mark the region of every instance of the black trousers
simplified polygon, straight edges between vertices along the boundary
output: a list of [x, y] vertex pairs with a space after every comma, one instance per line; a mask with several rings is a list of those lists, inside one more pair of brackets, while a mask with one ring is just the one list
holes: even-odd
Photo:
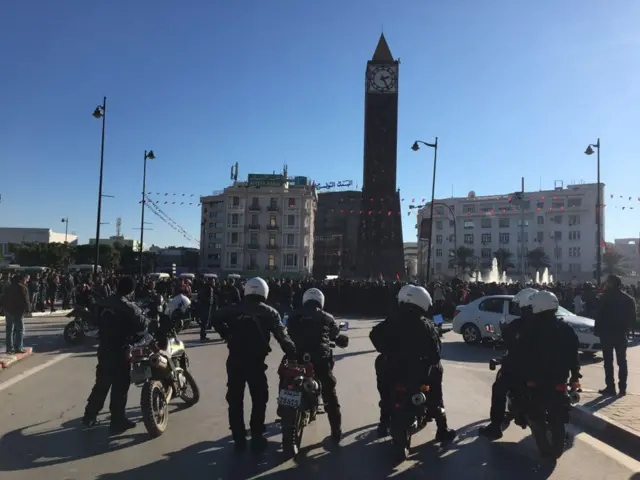
[[205, 304], [199, 307], [199, 314], [201, 323], [200, 326], [200, 338], [203, 339], [207, 336], [207, 331], [210, 327], [211, 313], [213, 309], [212, 305]]
[[96, 377], [95, 384], [88, 398], [85, 413], [85, 417], [96, 417], [102, 409], [106, 400], [107, 395], [111, 390], [110, 401], [111, 422], [123, 421], [126, 417], [125, 413], [130, 382], [130, 364], [123, 350], [118, 350], [111, 352], [98, 352], [98, 363], [96, 367]]
[[601, 339], [602, 350], [604, 359], [605, 379], [606, 385], [608, 389], [615, 389], [615, 381], [613, 359], [614, 351], [618, 367], [619, 389], [626, 392], [628, 374], [627, 355], [627, 339], [624, 337], [615, 339]]
[[265, 433], [265, 417], [269, 391], [266, 374], [267, 366], [262, 358], [237, 358], [230, 355], [227, 360], [226, 365], [228, 381], [226, 398], [228, 405], [228, 414], [230, 429], [234, 438], [244, 438], [246, 430], [244, 415], [244, 399], [245, 385], [248, 385], [252, 403], [250, 422], [250, 429], [253, 437], [260, 436]]
[[508, 371], [503, 368], [500, 368], [496, 375], [496, 379], [492, 385], [492, 389], [490, 413], [490, 420], [492, 424], [501, 425], [506, 413], [506, 404], [508, 391], [513, 383]]
[[337, 380], [333, 372], [334, 363], [333, 359], [327, 359], [313, 363], [316, 379], [321, 383], [321, 390], [325, 411], [332, 429], [341, 429], [341, 408], [336, 390]]
[[[397, 366], [392, 366], [383, 355], [379, 355], [375, 361], [375, 366], [377, 387], [380, 397], [380, 423], [388, 423], [392, 408], [391, 390], [395, 379], [406, 376], [406, 371], [400, 372]], [[438, 408], [444, 409], [442, 384], [443, 373], [441, 368], [432, 368], [430, 374], [428, 374], [428, 367], [421, 367], [421, 374], [430, 387], [428, 398], [428, 409], [435, 413]]]

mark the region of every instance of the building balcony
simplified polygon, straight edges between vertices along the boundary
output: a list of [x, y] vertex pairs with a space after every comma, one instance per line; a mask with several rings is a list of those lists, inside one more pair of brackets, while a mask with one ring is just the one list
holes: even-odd
[[247, 245], [247, 249], [250, 250], [259, 250], [259, 244], [253, 244], [251, 243]]
[[241, 203], [236, 205], [232, 204], [227, 204], [227, 209], [231, 211], [244, 211], [245, 207], [245, 203]]
[[266, 271], [275, 271], [279, 268], [275, 265], [266, 265], [265, 268]]
[[257, 264], [249, 264], [246, 269], [246, 270], [251, 271], [257, 271], [258, 269]]
[[279, 247], [277, 246], [279, 245], [271, 244], [267, 244], [266, 246], [266, 250], [269, 251], [277, 251]]
[[248, 230], [253, 231], [259, 231], [261, 228], [262, 227], [258, 224], [249, 224], [247, 227]]
[[226, 244], [226, 248], [229, 249], [242, 249], [243, 245], [240, 243], [230, 243], [230, 242]]
[[266, 231], [278, 231], [279, 229], [280, 228], [276, 225], [267, 225], [266, 229], [268, 230]]
[[278, 206], [276, 205], [271, 205], [267, 206], [267, 211], [270, 212], [279, 212], [280, 210]]
[[291, 244], [287, 244], [283, 246], [283, 249], [288, 250], [298, 250], [302, 247], [298, 244], [294, 244], [290, 245]]
[[288, 231], [298, 231], [299, 229], [299, 225], [284, 225], [283, 230]]
[[251, 204], [250, 206], [249, 204], [248, 210], [251, 212], [260, 212], [261, 210], [261, 208], [259, 204]]
[[298, 271], [299, 269], [300, 268], [296, 265], [284, 265], [282, 269], [284, 270], [282, 271]]
[[239, 223], [235, 224], [227, 224], [227, 229], [233, 229], [231, 230], [239, 229], [243, 228], [243, 225]]

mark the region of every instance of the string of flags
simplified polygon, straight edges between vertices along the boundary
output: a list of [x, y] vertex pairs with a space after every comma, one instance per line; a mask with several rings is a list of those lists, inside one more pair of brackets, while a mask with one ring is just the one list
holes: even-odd
[[[163, 211], [153, 200], [147, 197], [145, 201], [145, 206], [153, 213], [165, 223], [170, 227], [180, 234], [186, 239], [197, 244], [201, 243], [192, 236], [183, 228]], [[142, 201], [138, 202], [142, 204]]]

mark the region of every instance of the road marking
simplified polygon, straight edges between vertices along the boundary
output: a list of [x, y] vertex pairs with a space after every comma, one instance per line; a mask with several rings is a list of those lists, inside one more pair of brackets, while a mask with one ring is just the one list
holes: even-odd
[[635, 473], [640, 472], [640, 462], [630, 457], [584, 432], [580, 432], [574, 435], [574, 438], [579, 440], [587, 444], [594, 449], [599, 451], [622, 466]]
[[38, 373], [55, 364], [73, 355], [73, 353], [64, 353], [57, 356], [46, 362], [45, 363], [27, 370], [4, 382], [0, 383], [0, 392], [5, 390], [19, 382]]

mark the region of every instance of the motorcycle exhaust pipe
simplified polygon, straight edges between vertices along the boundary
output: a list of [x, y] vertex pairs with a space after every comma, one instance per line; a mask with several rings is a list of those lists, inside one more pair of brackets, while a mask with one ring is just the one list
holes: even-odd
[[168, 369], [169, 368], [168, 361], [164, 356], [157, 354], [155, 354], [150, 356], [149, 361], [150, 365], [154, 368], [156, 368], [159, 370], [164, 371]]
[[422, 404], [426, 403], [426, 396], [422, 393], [416, 393], [418, 394], [414, 394], [411, 398], [413, 405], [418, 406], [422, 405]]

